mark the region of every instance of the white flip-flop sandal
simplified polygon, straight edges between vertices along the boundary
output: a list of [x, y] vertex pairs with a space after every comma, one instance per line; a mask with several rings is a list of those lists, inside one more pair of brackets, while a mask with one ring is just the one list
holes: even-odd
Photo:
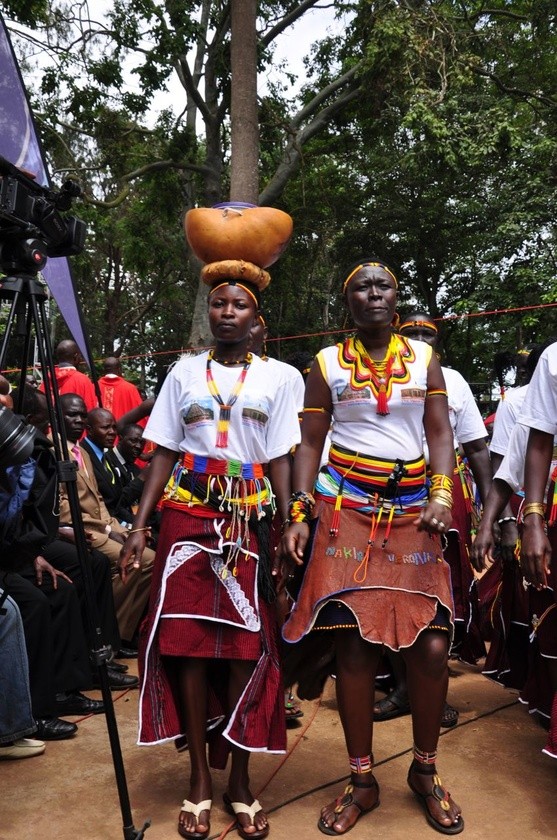
[[[200, 813], [204, 811], [210, 811], [212, 806], [212, 800], [204, 800], [198, 803], [193, 803], [185, 798], [181, 808], [181, 812], [192, 813], [195, 817], [197, 822], [199, 822]], [[184, 838], [189, 838], [192, 840], [204, 840], [210, 834], [210, 824], [208, 820], [206, 831], [200, 832], [190, 832], [185, 830], [179, 822], [178, 825], [178, 833]]]

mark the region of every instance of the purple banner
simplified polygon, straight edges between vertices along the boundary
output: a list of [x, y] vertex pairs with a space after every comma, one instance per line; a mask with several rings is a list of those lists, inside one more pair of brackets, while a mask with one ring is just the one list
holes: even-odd
[[[25, 88], [4, 20], [0, 13], [0, 155], [16, 166], [34, 175], [36, 182], [42, 186], [51, 186], [46, 164], [34, 123]], [[68, 257], [50, 258], [42, 273], [74, 340], [78, 345], [91, 370], [93, 370], [88, 342], [85, 336], [79, 305], [77, 300]]]

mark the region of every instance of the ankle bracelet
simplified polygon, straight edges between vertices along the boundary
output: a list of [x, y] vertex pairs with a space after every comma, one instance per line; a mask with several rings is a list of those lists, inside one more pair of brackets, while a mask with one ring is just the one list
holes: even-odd
[[372, 773], [373, 769], [373, 758], [371, 754], [366, 755], [368, 756], [358, 757], [349, 757], [350, 772], [356, 774], [361, 774]]
[[414, 743], [413, 750], [414, 760], [421, 764], [431, 765], [435, 764], [437, 757], [437, 750], [431, 752], [421, 751]]

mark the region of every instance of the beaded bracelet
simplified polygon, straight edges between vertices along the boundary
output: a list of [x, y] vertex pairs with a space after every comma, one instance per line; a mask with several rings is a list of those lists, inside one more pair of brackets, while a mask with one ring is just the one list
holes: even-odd
[[306, 522], [311, 519], [312, 511], [316, 501], [312, 495], [303, 491], [298, 491], [292, 494], [289, 503], [288, 518], [291, 523], [297, 523]]
[[431, 492], [435, 492], [437, 490], [443, 490], [451, 493], [453, 489], [453, 480], [449, 476], [442, 474], [435, 474], [431, 476]]
[[501, 525], [507, 522], [517, 522], [517, 518], [514, 516], [507, 516], [501, 518], [497, 520], [498, 524]]

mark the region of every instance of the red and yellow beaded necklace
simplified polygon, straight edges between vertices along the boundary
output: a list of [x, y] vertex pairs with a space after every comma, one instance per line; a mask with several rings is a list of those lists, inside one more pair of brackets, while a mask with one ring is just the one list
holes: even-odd
[[212, 374], [211, 367], [211, 363], [214, 357], [214, 351], [212, 350], [208, 353], [206, 368], [206, 377], [208, 389], [213, 397], [219, 405], [219, 415], [217, 425], [217, 431], [216, 448], [226, 448], [228, 445], [228, 436], [231, 412], [232, 407], [237, 400], [244, 384], [247, 373], [253, 358], [252, 354], [248, 353], [246, 357], [243, 361], [243, 367], [226, 403], [223, 400]]
[[357, 390], [369, 387], [377, 402], [377, 415], [389, 415], [388, 402], [392, 394], [392, 383], [404, 384], [410, 380], [410, 373], [407, 364], [414, 361], [415, 355], [410, 345], [401, 337], [393, 333], [390, 339], [384, 359], [380, 361], [372, 359], [360, 339], [355, 336], [348, 338], [339, 348], [339, 363], [342, 368], [350, 371], [350, 381], [351, 387]]

